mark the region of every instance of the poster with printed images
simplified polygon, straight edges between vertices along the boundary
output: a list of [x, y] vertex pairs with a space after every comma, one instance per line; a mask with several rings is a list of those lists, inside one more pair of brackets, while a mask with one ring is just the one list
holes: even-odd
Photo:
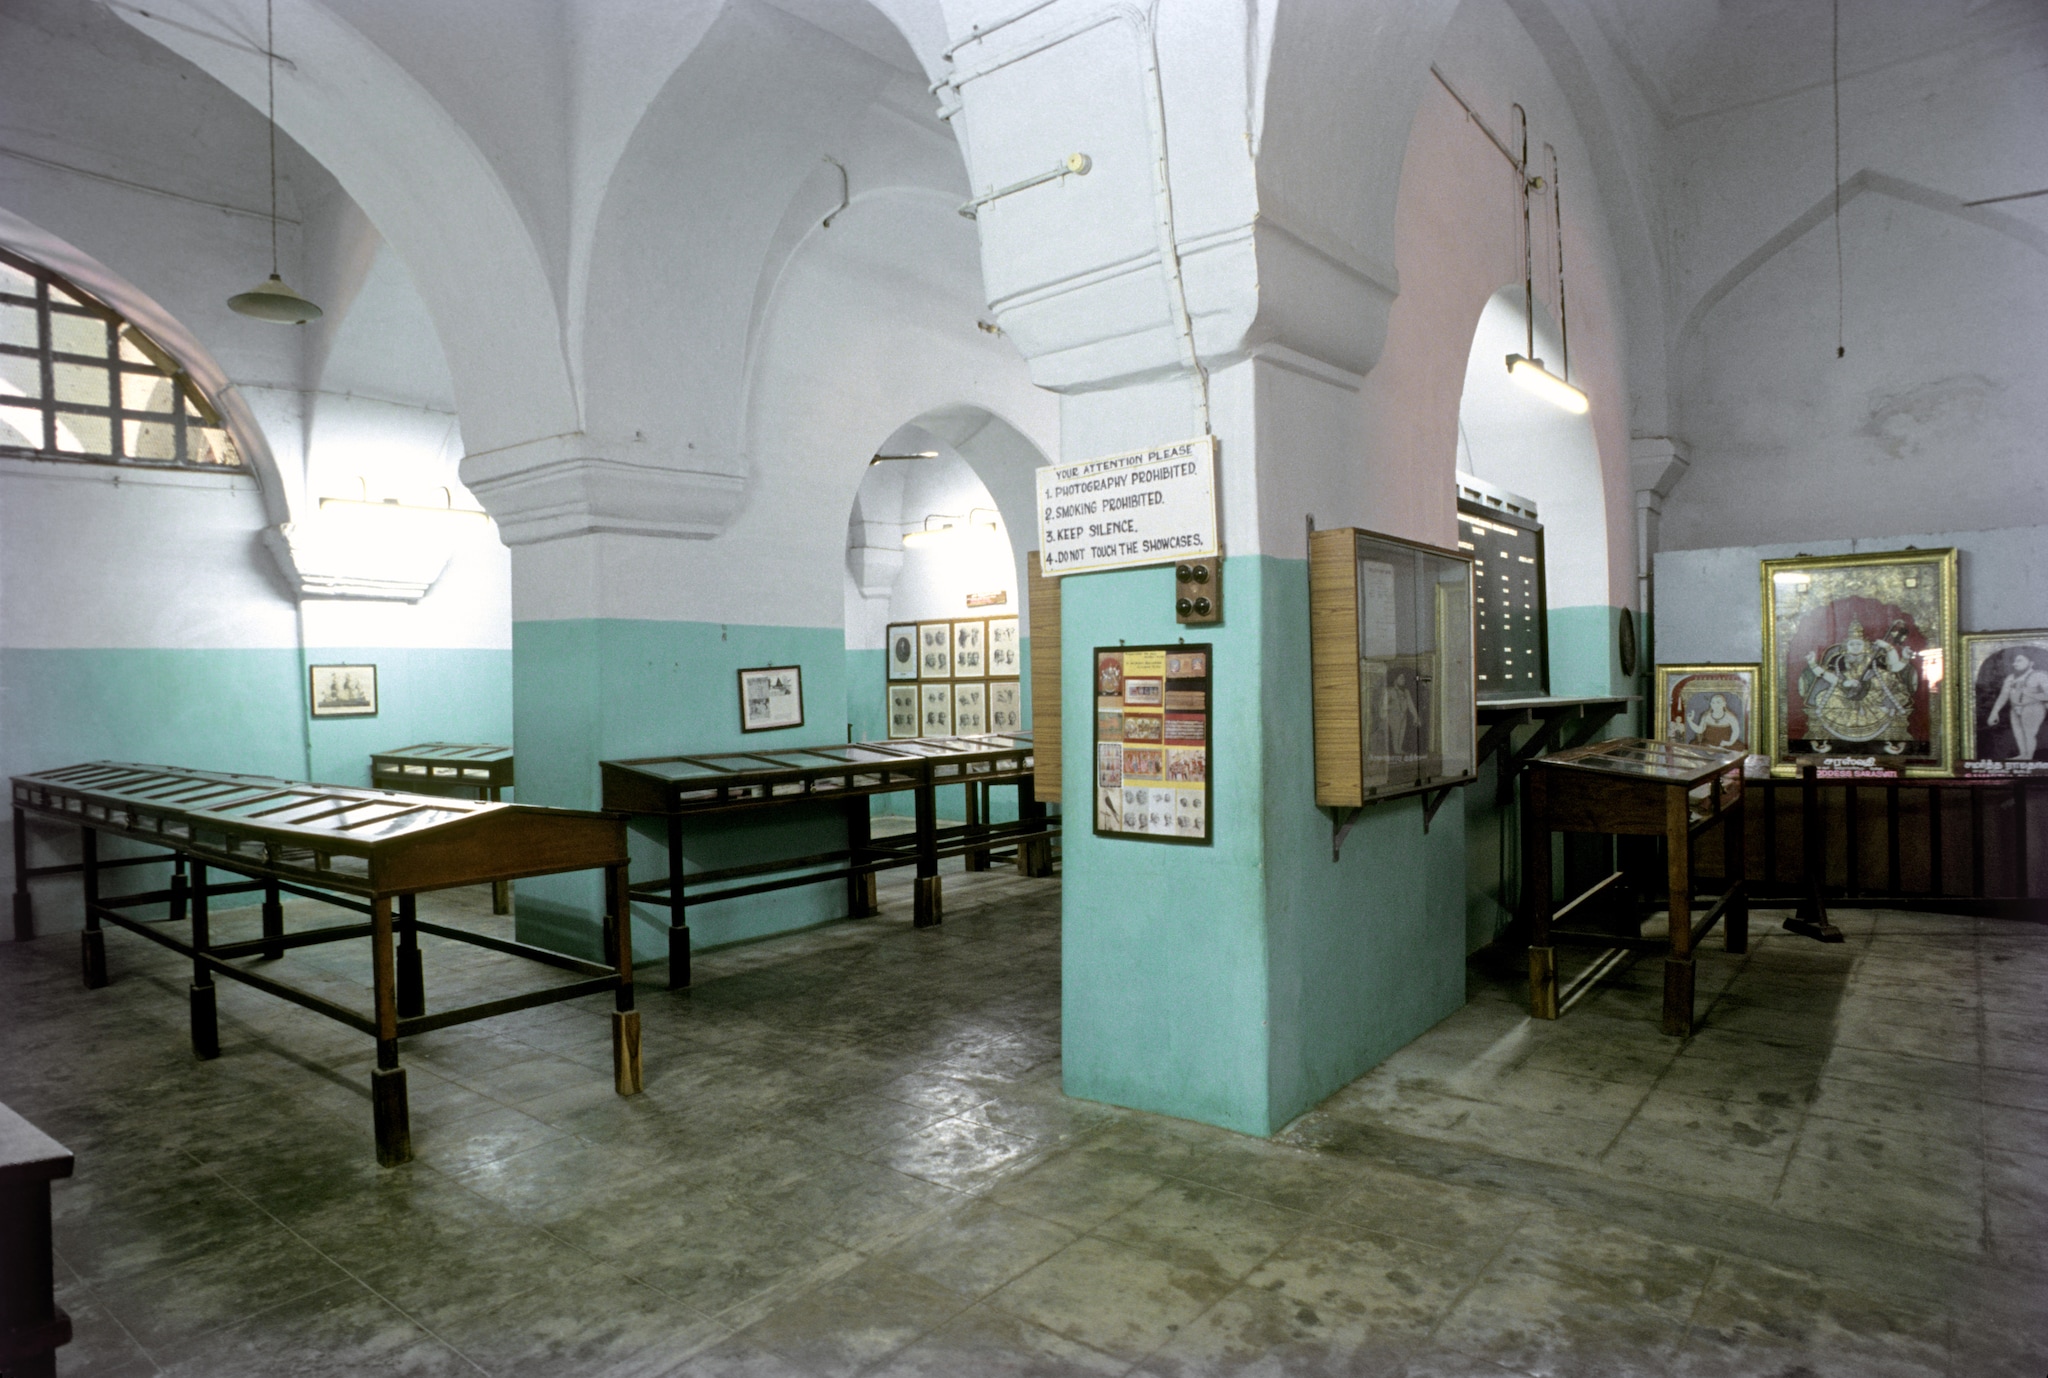
[[988, 673], [992, 676], [1016, 676], [1022, 672], [1020, 620], [1015, 617], [991, 618], [987, 624]]
[[949, 679], [953, 677], [952, 658], [952, 624], [948, 622], [918, 624], [918, 654], [917, 677], [921, 679]]
[[990, 682], [988, 706], [988, 732], [1002, 735], [1013, 735], [1023, 732], [1023, 699], [1020, 680], [1000, 681]]
[[916, 738], [919, 734], [920, 711], [919, 688], [916, 684], [889, 685], [887, 689], [888, 737], [895, 739]]
[[1174, 843], [1209, 843], [1208, 775], [1211, 646], [1184, 645], [1095, 648], [1095, 834]]
[[953, 734], [960, 736], [975, 736], [985, 734], [988, 730], [986, 721], [987, 687], [984, 682], [956, 683], [953, 687]]
[[969, 679], [981, 677], [986, 674], [986, 623], [980, 620], [953, 622], [953, 643], [952, 672], [955, 678]]
[[953, 686], [946, 683], [918, 685], [920, 700], [920, 726], [918, 735], [930, 737], [948, 737], [953, 735]]

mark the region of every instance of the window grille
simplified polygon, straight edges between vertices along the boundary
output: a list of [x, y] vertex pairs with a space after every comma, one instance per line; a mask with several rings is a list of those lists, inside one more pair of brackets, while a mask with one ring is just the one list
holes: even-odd
[[60, 276], [12, 254], [0, 250], [0, 456], [96, 464], [246, 472], [246, 466], [219, 413], [172, 356], [135, 326]]

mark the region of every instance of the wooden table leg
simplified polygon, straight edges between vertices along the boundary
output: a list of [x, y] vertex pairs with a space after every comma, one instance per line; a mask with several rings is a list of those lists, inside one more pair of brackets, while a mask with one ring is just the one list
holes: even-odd
[[212, 974], [203, 957], [210, 947], [209, 889], [206, 865], [195, 860], [192, 865], [190, 890], [191, 944], [194, 951], [193, 978], [190, 993], [191, 1039], [195, 1055], [204, 1061], [217, 1058], [219, 1054], [216, 989]]
[[1749, 943], [1749, 911], [1746, 880], [1746, 789], [1743, 797], [1738, 799], [1723, 815], [1724, 843], [1724, 883], [1727, 899], [1723, 917], [1725, 950], [1735, 954], [1747, 953]]
[[[512, 882], [508, 880], [500, 880], [492, 882], [493, 915], [505, 915], [512, 913]], [[497, 786], [490, 786], [484, 791], [487, 801], [495, 803], [502, 801], [502, 788]]]
[[1668, 787], [1666, 812], [1669, 949], [1665, 964], [1662, 1030], [1666, 1035], [1689, 1036], [1693, 1027], [1695, 968], [1692, 954], [1690, 884], [1691, 871], [1690, 818], [1687, 790], [1681, 786]]
[[397, 914], [400, 942], [396, 974], [397, 1008], [400, 1017], [413, 1017], [425, 1014], [423, 966], [418, 937], [416, 903], [416, 895], [408, 893], [398, 896]]
[[640, 1017], [635, 1007], [632, 969], [631, 904], [628, 867], [624, 866], [606, 867], [605, 876], [610, 921], [616, 929], [613, 944], [619, 983], [615, 992], [615, 1008], [611, 1015], [616, 1093], [621, 1096], [638, 1094], [643, 1088]]
[[172, 923], [181, 924], [186, 921], [188, 914], [188, 885], [186, 856], [181, 852], [175, 854], [170, 882], [169, 916]]
[[1793, 917], [1783, 921], [1785, 929], [1826, 942], [1843, 942], [1845, 937], [1830, 920], [1825, 897], [1826, 875], [1825, 828], [1815, 766], [1801, 766], [1801, 830], [1803, 863], [1802, 898]]
[[88, 990], [106, 986], [109, 980], [104, 945], [104, 937], [98, 912], [100, 896], [96, 829], [81, 826], [81, 871], [84, 908], [84, 930], [81, 935], [83, 981]]
[[[284, 931], [280, 889], [277, 880], [267, 880], [265, 884], [265, 895], [261, 909], [262, 936], [267, 939], [283, 938]], [[282, 945], [265, 947], [261, 956], [266, 960], [280, 960], [284, 952]]]
[[668, 904], [670, 916], [668, 939], [668, 985], [671, 990], [686, 988], [691, 984], [691, 944], [686, 913], [682, 818], [672, 813], [667, 820], [667, 843], [669, 878]]
[[1550, 934], [1553, 899], [1552, 894], [1551, 837], [1541, 775], [1526, 771], [1522, 812], [1524, 900], [1528, 916], [1529, 944], [1528, 956], [1531, 1017], [1554, 1020], [1559, 1017], [1556, 960]]
[[[872, 840], [870, 798], [864, 796], [847, 800], [845, 807], [847, 843], [850, 868], [857, 867], [867, 860]], [[868, 917], [879, 912], [876, 876], [874, 872], [854, 870], [848, 877], [848, 917]]]
[[[1051, 842], [1047, 836], [1022, 841], [1018, 843], [1017, 864], [1019, 874], [1029, 878], [1043, 878], [1052, 876]], [[1043, 827], [1047, 817], [1046, 804], [1035, 797], [1035, 782], [1031, 772], [1025, 771], [1017, 783], [1019, 818]]]
[[[970, 780], [963, 786], [965, 798], [965, 819], [970, 839], [979, 834], [984, 820], [984, 787], [978, 782]], [[979, 872], [988, 870], [988, 853], [986, 849], [971, 849], [964, 856], [964, 867], [967, 871]]]
[[928, 777], [915, 788], [915, 867], [913, 925], [919, 928], [934, 926], [942, 922], [942, 891], [936, 852], [936, 787]]
[[371, 903], [374, 1017], [377, 1034], [377, 1064], [372, 1073], [373, 1126], [379, 1165], [393, 1168], [412, 1159], [405, 1072], [398, 1062], [397, 1007], [393, 936], [393, 906], [390, 896], [376, 896]]
[[27, 941], [34, 936], [32, 904], [28, 873], [27, 816], [21, 808], [15, 807], [12, 820], [14, 869], [13, 930], [15, 942]]

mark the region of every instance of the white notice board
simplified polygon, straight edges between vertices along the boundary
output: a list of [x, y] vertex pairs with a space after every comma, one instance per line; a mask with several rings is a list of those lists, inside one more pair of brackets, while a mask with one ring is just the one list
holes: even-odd
[[1036, 470], [1042, 574], [1050, 576], [1165, 563], [1220, 554], [1214, 482], [1214, 437], [1207, 437], [1071, 464], [1047, 466]]

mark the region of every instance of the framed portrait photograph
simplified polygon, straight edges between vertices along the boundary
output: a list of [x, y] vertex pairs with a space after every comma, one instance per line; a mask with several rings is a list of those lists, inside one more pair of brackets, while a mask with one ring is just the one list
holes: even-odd
[[1697, 664], [1693, 665], [1657, 665], [1655, 672], [1657, 709], [1652, 723], [1654, 739], [1680, 744], [1712, 746], [1760, 755], [1755, 729], [1756, 685], [1760, 666], [1753, 664]]
[[919, 688], [916, 684], [887, 685], [887, 728], [890, 739], [905, 739], [918, 737], [920, 717]]
[[921, 679], [949, 679], [953, 677], [952, 643], [952, 624], [948, 622], [918, 623], [918, 656], [917, 677]]
[[1956, 654], [1957, 555], [1953, 547], [1839, 556], [1803, 557], [1761, 561], [1764, 646], [1760, 691], [1769, 729], [1759, 750], [1780, 774], [1795, 773], [1799, 758], [1838, 756], [1874, 757], [1879, 764], [1913, 775], [1948, 774], [1955, 760], [1952, 663]]
[[377, 666], [373, 664], [328, 664], [309, 666], [310, 684], [310, 716], [314, 718], [349, 717], [375, 717], [378, 712]]
[[953, 622], [953, 652], [952, 661], [954, 677], [965, 679], [980, 678], [986, 675], [986, 622], [978, 620]]
[[1962, 710], [1962, 758], [1968, 761], [1994, 761], [2048, 765], [2048, 629], [1967, 633], [1961, 637], [1961, 666], [1965, 676], [1958, 686]]
[[889, 624], [885, 640], [886, 678], [890, 681], [915, 681], [919, 676], [918, 630], [915, 623]]
[[1020, 680], [997, 680], [989, 683], [988, 710], [988, 731], [995, 734], [1013, 735], [1023, 732], [1023, 698]]
[[987, 718], [988, 685], [984, 682], [956, 682], [953, 688], [953, 733], [959, 736], [977, 736], [988, 732]]
[[990, 618], [987, 624], [987, 654], [988, 672], [992, 677], [1016, 676], [1021, 673], [1022, 660], [1021, 631], [1019, 619], [1015, 617]]
[[800, 666], [778, 666], [738, 670], [742, 731], [751, 732], [801, 727], [804, 721]]
[[953, 735], [953, 685], [926, 683], [918, 686], [920, 711], [918, 735], [929, 737], [949, 737]]

